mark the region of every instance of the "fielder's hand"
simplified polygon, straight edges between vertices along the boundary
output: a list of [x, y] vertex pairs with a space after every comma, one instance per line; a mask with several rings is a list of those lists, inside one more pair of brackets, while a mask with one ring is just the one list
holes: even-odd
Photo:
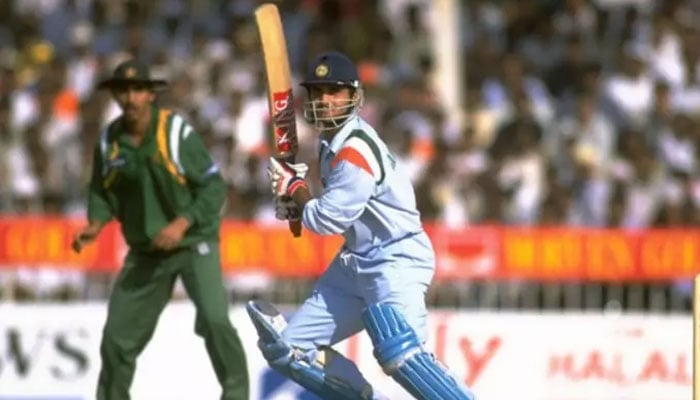
[[182, 217], [178, 217], [160, 231], [154, 238], [152, 243], [153, 247], [159, 250], [164, 250], [166, 251], [174, 249], [182, 240], [190, 224], [186, 218]]
[[286, 196], [291, 197], [295, 190], [301, 187], [308, 187], [304, 179], [308, 171], [308, 166], [303, 163], [294, 164], [285, 162], [279, 162], [274, 158], [270, 158], [270, 164], [267, 170], [268, 176], [271, 182], [272, 192], [276, 197]]
[[75, 234], [71, 246], [74, 252], [80, 253], [82, 249], [85, 245], [90, 243], [94, 241], [97, 237], [102, 227], [102, 223], [93, 223], [86, 227], [81, 230]]
[[301, 219], [301, 211], [297, 204], [290, 198], [285, 196], [286, 197], [276, 197], [275, 202], [275, 214], [276, 218], [283, 221], [285, 220], [296, 221]]

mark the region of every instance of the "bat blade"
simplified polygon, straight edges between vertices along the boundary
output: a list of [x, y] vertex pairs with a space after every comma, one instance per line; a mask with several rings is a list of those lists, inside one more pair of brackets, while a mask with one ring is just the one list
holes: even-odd
[[267, 82], [269, 107], [273, 133], [273, 155], [277, 158], [286, 159], [295, 155], [298, 146], [291, 77], [287, 49], [281, 20], [277, 6], [271, 3], [265, 3], [256, 9], [255, 16], [262, 47]]
[[[286, 43], [281, 19], [277, 5], [270, 3], [264, 3], [255, 9], [255, 17], [262, 48], [265, 68], [268, 93], [268, 101], [272, 131], [272, 149], [273, 157], [285, 162], [294, 162], [294, 158], [298, 149], [298, 145], [291, 76]], [[301, 221], [289, 221], [290, 229], [295, 237], [300, 236], [301, 232]]]

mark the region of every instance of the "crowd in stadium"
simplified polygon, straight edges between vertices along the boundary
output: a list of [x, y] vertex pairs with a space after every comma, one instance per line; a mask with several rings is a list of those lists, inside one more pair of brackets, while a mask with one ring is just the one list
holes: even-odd
[[[700, 221], [700, 16], [692, 1], [484, 0], [464, 1], [460, 26], [463, 110], [460, 116], [448, 115], [431, 77], [435, 72], [436, 58], [429, 1], [288, 0], [281, 3], [292, 69], [298, 79], [312, 55], [331, 48], [343, 51], [359, 64], [366, 100], [361, 114], [380, 132], [414, 180], [419, 207], [424, 220], [460, 226], [493, 223], [512, 225], [560, 225], [635, 228], [697, 225]], [[150, 63], [154, 75], [170, 80], [170, 89], [160, 95], [159, 103], [185, 113], [209, 146], [229, 185], [226, 217], [259, 222], [274, 218], [264, 167], [268, 156], [265, 81], [252, 11], [260, 1], [187, 0], [135, 1], [81, 0], [14, 0], [0, 2], [0, 214], [52, 213], [83, 216], [91, 153], [103, 125], [120, 113], [106, 92], [94, 90], [96, 82], [130, 54]], [[302, 140], [300, 159], [313, 159], [316, 149], [310, 128], [299, 118], [299, 133]], [[298, 87], [298, 100], [306, 94]]]

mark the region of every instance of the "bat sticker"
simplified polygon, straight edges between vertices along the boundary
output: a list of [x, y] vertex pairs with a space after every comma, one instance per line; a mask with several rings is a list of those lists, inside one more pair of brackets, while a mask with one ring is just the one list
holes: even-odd
[[296, 142], [296, 136], [295, 113], [291, 99], [292, 97], [291, 89], [284, 92], [274, 92], [272, 96], [273, 106], [273, 122], [276, 148], [278, 152], [283, 154], [289, 152], [294, 152], [295, 148], [293, 147]]

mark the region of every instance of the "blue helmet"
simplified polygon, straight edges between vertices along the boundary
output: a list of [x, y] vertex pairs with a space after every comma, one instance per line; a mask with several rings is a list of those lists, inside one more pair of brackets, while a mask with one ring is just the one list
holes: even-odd
[[348, 57], [341, 53], [333, 51], [319, 54], [311, 64], [307, 72], [305, 80], [300, 84], [305, 87], [312, 85], [321, 84], [331, 84], [359, 88], [360, 84], [358, 72], [354, 64]]
[[308, 90], [315, 85], [333, 85], [352, 88], [351, 97], [345, 100], [336, 100], [333, 105], [319, 99], [311, 99], [304, 103], [304, 118], [318, 129], [322, 131], [338, 129], [347, 123], [350, 119], [356, 115], [363, 102], [363, 94], [360, 86], [359, 75], [354, 63], [344, 54], [337, 52], [327, 52], [319, 55], [311, 64], [307, 72], [305, 80], [300, 84]]

